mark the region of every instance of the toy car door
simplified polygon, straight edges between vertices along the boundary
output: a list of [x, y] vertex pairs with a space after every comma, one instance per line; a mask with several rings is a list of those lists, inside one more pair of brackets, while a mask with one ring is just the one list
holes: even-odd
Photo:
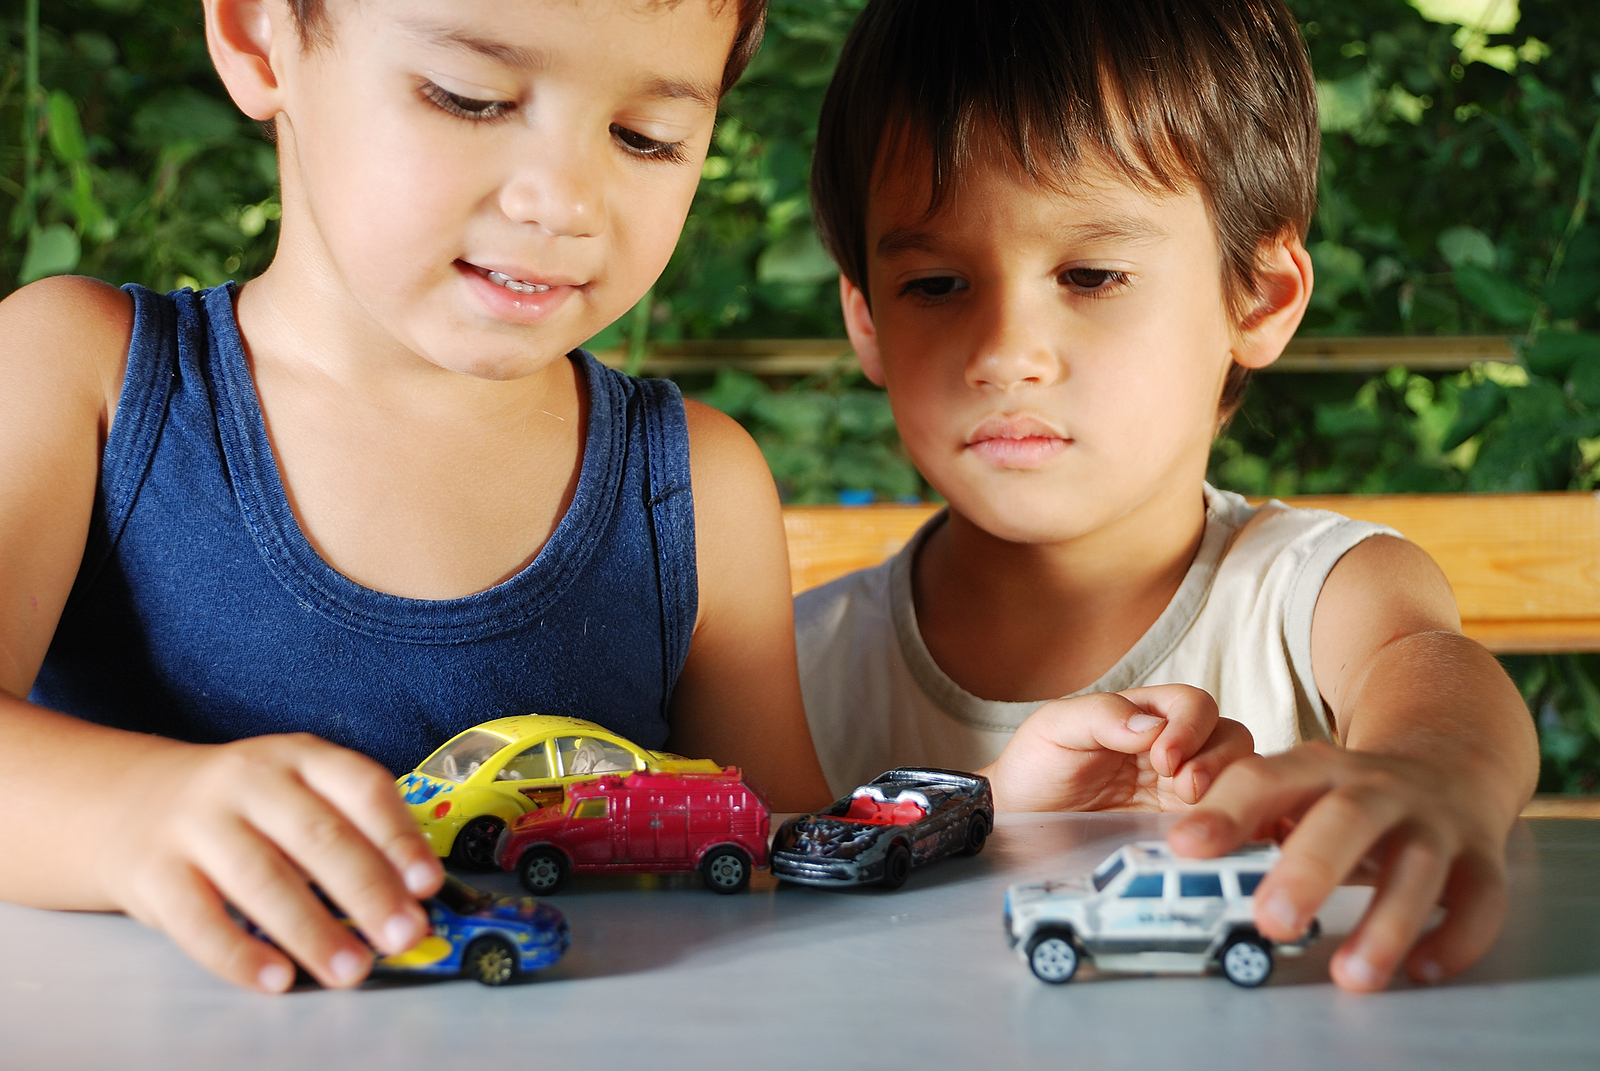
[[[678, 862], [688, 858], [688, 806], [687, 793], [683, 788], [660, 787], [635, 795], [635, 808], [642, 802], [646, 813], [646, 836], [632, 843], [635, 861], [649, 860], [664, 863]], [[648, 844], [648, 857], [639, 853]]]
[[609, 864], [613, 858], [613, 829], [615, 824], [611, 819], [610, 811], [613, 801], [604, 795], [582, 798], [575, 802], [563, 833], [562, 841], [577, 867]]
[[1221, 875], [1214, 871], [1189, 872], [1181, 870], [1177, 873], [1178, 899], [1172, 912], [1175, 922], [1192, 933], [1192, 951], [1202, 950], [1209, 944], [1226, 908]]
[[528, 747], [507, 760], [495, 774], [496, 783], [511, 788], [527, 799], [531, 810], [561, 802], [562, 790], [554, 777], [546, 742], [541, 741]]
[[1134, 872], [1109, 890], [1109, 895], [1100, 902], [1097, 954], [1137, 954], [1165, 947], [1170, 936], [1173, 921], [1165, 898], [1166, 872]]

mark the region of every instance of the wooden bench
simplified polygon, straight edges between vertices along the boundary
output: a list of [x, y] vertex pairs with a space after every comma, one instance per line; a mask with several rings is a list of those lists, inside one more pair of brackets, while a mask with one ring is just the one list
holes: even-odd
[[[1290, 505], [1333, 510], [1351, 517], [1390, 525], [1429, 552], [1440, 564], [1456, 593], [1466, 633], [1496, 653], [1600, 651], [1600, 495], [1589, 493], [1326, 496], [1289, 498]], [[794, 591], [802, 591], [859, 568], [875, 565], [899, 550], [937, 508], [932, 506], [790, 507], [784, 511]], [[1539, 797], [1524, 814], [1544, 816], [1600, 817], [1600, 798]]]

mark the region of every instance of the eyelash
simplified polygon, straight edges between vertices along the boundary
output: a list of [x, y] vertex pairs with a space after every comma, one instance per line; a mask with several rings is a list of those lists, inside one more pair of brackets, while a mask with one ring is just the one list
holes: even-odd
[[[1128, 273], [1109, 269], [1075, 268], [1060, 273], [1057, 277], [1058, 283], [1085, 297], [1098, 298], [1108, 296], [1128, 284]], [[900, 295], [912, 297], [925, 306], [938, 305], [967, 288], [966, 281], [952, 276], [932, 276], [912, 280], [902, 287]], [[1100, 277], [1093, 286], [1080, 279], [1072, 279], [1073, 275], [1087, 275]], [[934, 292], [939, 284], [946, 284], [942, 292]]]
[[[489, 123], [502, 120], [518, 107], [513, 101], [484, 101], [455, 94], [431, 82], [424, 82], [420, 90], [430, 102], [446, 113], [471, 123]], [[616, 124], [610, 124], [610, 132], [627, 153], [637, 158], [670, 163], [681, 163], [688, 159], [683, 142], [661, 142]]]

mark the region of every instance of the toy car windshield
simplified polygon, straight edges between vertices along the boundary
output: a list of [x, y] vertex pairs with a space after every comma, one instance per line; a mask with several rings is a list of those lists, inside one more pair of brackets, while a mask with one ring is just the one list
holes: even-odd
[[463, 783], [485, 762], [506, 745], [506, 741], [494, 735], [476, 730], [470, 730], [437, 752], [418, 770], [424, 774], [456, 783]]
[[435, 896], [452, 911], [460, 915], [470, 915], [492, 906], [494, 899], [493, 895], [474, 889], [447, 872], [442, 886]]

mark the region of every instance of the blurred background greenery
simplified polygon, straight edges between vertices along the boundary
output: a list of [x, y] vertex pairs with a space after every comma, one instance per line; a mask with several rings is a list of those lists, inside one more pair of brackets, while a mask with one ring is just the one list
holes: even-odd
[[[1444, 373], [1258, 375], [1241, 413], [1215, 444], [1212, 482], [1247, 493], [1592, 489], [1600, 475], [1600, 223], [1588, 214], [1600, 143], [1600, 5], [1556, 0], [1290, 0], [1312, 52], [1325, 130], [1320, 207], [1309, 237], [1318, 288], [1302, 334], [1488, 333], [1513, 336], [1523, 363]], [[43, 275], [74, 272], [164, 289], [251, 277], [272, 258], [279, 214], [273, 149], [225, 97], [208, 63], [196, 0], [51, 0], [8, 5], [0, 67], [0, 204], [8, 236], [0, 253], [0, 295]], [[772, 0], [767, 41], [743, 81], [728, 96], [681, 245], [660, 281], [639, 306], [591, 344], [644, 357], [655, 343], [704, 338], [838, 338], [844, 334], [834, 295], [835, 270], [813, 234], [805, 187], [815, 118], [843, 36], [865, 0]], [[931, 493], [898, 446], [885, 398], [844, 361], [826, 373], [790, 380], [728, 371], [683, 384], [751, 429], [789, 502], [925, 498]], [[1506, 659], [1541, 727], [1544, 790], [1600, 792], [1600, 658], [1557, 655]]]

